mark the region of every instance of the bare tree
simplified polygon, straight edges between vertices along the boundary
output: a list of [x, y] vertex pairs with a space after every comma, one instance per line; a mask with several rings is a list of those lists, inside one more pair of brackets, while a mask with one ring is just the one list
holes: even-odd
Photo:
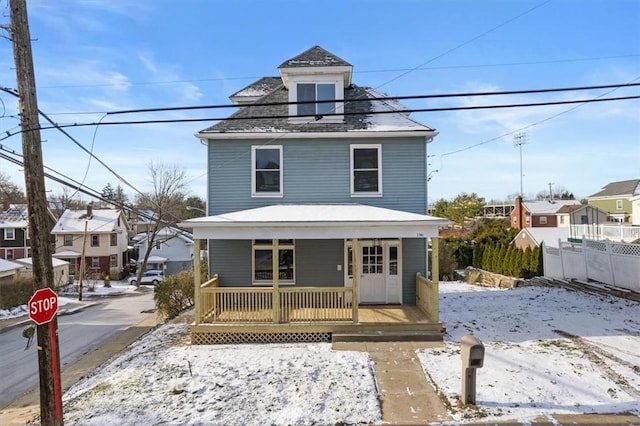
[[18, 185], [14, 183], [8, 175], [0, 171], [0, 196], [3, 201], [7, 201], [8, 203], [21, 204], [26, 202], [26, 198], [24, 192]]
[[54, 215], [58, 218], [63, 214], [65, 210], [69, 209], [74, 210], [83, 210], [86, 203], [79, 197], [74, 197], [74, 191], [72, 194], [72, 190], [65, 186], [62, 188], [62, 192], [53, 196], [49, 198], [48, 202], [50, 210], [52, 211]]
[[140, 285], [141, 277], [146, 268], [149, 257], [159, 232], [166, 226], [175, 224], [180, 218], [181, 211], [184, 205], [184, 201], [187, 188], [186, 181], [186, 172], [179, 166], [151, 162], [148, 167], [150, 182], [152, 188], [150, 192], [143, 193], [138, 195], [136, 204], [139, 209], [148, 209], [155, 213], [147, 232], [147, 248], [141, 265], [137, 272], [136, 286]]

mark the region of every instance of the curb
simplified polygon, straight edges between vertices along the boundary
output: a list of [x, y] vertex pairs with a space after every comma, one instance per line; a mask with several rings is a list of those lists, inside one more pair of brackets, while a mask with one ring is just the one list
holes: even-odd
[[[0, 334], [13, 329], [31, 324], [33, 324], [32, 320], [27, 318], [10, 324], [1, 324], [5, 321], [10, 321], [8, 320], [0, 320]], [[72, 315], [85, 309], [100, 304], [96, 302], [92, 302], [85, 305], [67, 309], [58, 310], [57, 315], [58, 316]]]

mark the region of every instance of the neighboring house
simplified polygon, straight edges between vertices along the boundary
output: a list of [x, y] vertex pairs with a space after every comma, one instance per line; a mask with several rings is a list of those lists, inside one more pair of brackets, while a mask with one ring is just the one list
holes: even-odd
[[55, 225], [51, 233], [55, 236], [56, 248], [54, 257], [71, 263], [70, 273], [77, 278], [80, 271], [80, 267], [83, 257], [87, 274], [110, 275], [112, 279], [120, 279], [128, 266], [128, 223], [122, 211], [115, 209], [95, 209], [89, 204], [86, 210], [66, 210]]
[[[437, 285], [435, 298], [427, 300], [419, 295], [421, 282], [417, 274], [427, 275], [427, 239], [438, 236], [438, 229], [449, 221], [426, 215], [427, 146], [438, 132], [412, 119], [404, 107], [373, 89], [352, 84], [353, 66], [317, 45], [279, 66], [280, 76], [262, 79], [230, 96], [240, 109], [229, 118], [201, 131], [197, 135], [208, 148], [208, 215], [178, 224], [192, 229], [195, 239], [208, 239], [210, 283], [196, 289], [197, 309], [194, 341], [219, 341], [199, 336], [209, 329], [222, 336], [221, 328], [198, 327], [226, 321], [288, 323], [287, 332], [294, 332], [293, 322], [308, 321], [314, 323], [346, 321], [348, 327], [365, 326], [358, 319], [368, 304], [430, 309], [432, 323], [422, 327], [440, 327], [437, 317]], [[253, 331], [254, 341], [266, 341], [269, 330]], [[305, 332], [336, 332], [327, 325], [311, 330], [308, 323]], [[230, 315], [241, 306], [242, 314]], [[243, 302], [228, 304], [235, 297]]]
[[151, 210], [143, 209], [137, 211], [137, 214], [131, 219], [130, 224], [130, 230], [132, 231], [132, 235], [136, 235], [148, 232], [152, 230], [156, 225], [159, 220], [157, 213]]
[[511, 213], [510, 218], [511, 227], [515, 229], [521, 229], [531, 227], [551, 227], [566, 226], [566, 224], [560, 222], [566, 222], [567, 218], [567, 212], [562, 210], [565, 206], [578, 205], [582, 204], [576, 200], [553, 200], [531, 201], [523, 201], [520, 197], [516, 197], [515, 207]]
[[[606, 185], [601, 191], [586, 197], [588, 204], [601, 209], [609, 213], [609, 221], [627, 223], [640, 224], [640, 220], [632, 217], [634, 202], [638, 202], [638, 196], [640, 196], [640, 179], [634, 179], [630, 180], [613, 182]], [[640, 203], [635, 207], [640, 210]]]
[[632, 219], [631, 221], [632, 225], [636, 226], [640, 226], [640, 195], [637, 195], [632, 197], [628, 200], [631, 202], [631, 215]]
[[[0, 258], [7, 260], [12, 260], [23, 257], [27, 257], [31, 255], [31, 251], [28, 224], [28, 213], [26, 204], [11, 204], [5, 203], [3, 207], [3, 211], [0, 215]], [[51, 229], [55, 223], [55, 218], [49, 209], [47, 213], [49, 228]]]
[[[52, 258], [52, 263], [54, 280], [53, 287], [56, 288], [65, 286], [73, 283], [70, 273], [69, 262], [56, 258]], [[31, 278], [33, 275], [33, 259], [31, 257], [27, 258], [16, 259], [15, 262], [24, 266], [24, 269], [20, 269], [19, 275]]]
[[[166, 227], [158, 231], [148, 260], [146, 270], [163, 270], [166, 277], [172, 275], [178, 272], [193, 268], [193, 236], [188, 232], [172, 227]], [[147, 234], [143, 233], [136, 236], [137, 246], [139, 251], [138, 268], [141, 267], [144, 256], [148, 249], [148, 238]]]
[[547, 247], [559, 247], [559, 241], [567, 241], [570, 236], [570, 228], [566, 227], [556, 227], [552, 228], [544, 227], [530, 227], [521, 229], [511, 242], [515, 247], [523, 250], [529, 248], [533, 248], [539, 246], [544, 242]]

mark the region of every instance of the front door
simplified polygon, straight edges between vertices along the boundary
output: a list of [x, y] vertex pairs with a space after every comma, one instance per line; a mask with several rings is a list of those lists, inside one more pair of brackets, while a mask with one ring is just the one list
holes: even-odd
[[369, 242], [363, 241], [360, 247], [360, 286], [359, 290], [360, 294], [360, 303], [386, 303], [386, 288], [384, 268], [383, 246]]
[[[362, 240], [358, 241], [359, 249], [358, 266], [359, 302], [365, 304], [401, 303], [401, 277], [399, 268], [400, 244], [399, 240]], [[347, 262], [348, 266], [346, 281], [347, 286], [352, 286], [352, 259], [353, 255], [351, 241], [347, 241]]]

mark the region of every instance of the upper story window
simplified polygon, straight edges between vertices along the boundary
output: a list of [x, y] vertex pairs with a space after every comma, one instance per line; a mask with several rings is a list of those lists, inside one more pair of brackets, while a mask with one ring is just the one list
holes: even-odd
[[92, 234], [91, 237], [91, 247], [99, 247], [99, 235], [97, 234]]
[[310, 103], [299, 103], [301, 102], [331, 101], [335, 101], [335, 84], [329, 83], [302, 83], [297, 85], [297, 102], [299, 102], [297, 106], [297, 115], [319, 115], [335, 112], [335, 102]]
[[282, 146], [254, 146], [252, 149], [252, 196], [259, 197], [283, 197], [282, 178]]
[[[289, 88], [289, 101], [293, 103], [289, 107], [290, 121], [303, 123], [311, 121], [318, 122], [342, 122], [344, 118], [343, 114], [344, 110], [344, 83], [340, 78], [333, 76], [314, 75], [313, 77], [309, 76], [294, 76], [290, 77]], [[327, 114], [340, 114], [338, 115], [332, 115], [324, 116]]]
[[351, 196], [382, 196], [382, 149], [380, 144], [368, 145], [351, 145], [351, 157], [350, 161], [351, 169]]
[[64, 240], [63, 245], [66, 246], [72, 246], [73, 244], [73, 235], [67, 234], [66, 233], [63, 237]]
[[540, 224], [545, 225], [548, 223], [547, 220], [547, 216], [541, 216], [539, 219]]
[[117, 235], [116, 233], [112, 233], [111, 235], [110, 233], [110, 246], [117, 246], [118, 241], [117, 240]]
[[618, 210], [622, 210], [623, 208], [623, 200], [616, 200], [616, 209]]
[[7, 240], [15, 240], [15, 228], [4, 228], [4, 239]]

